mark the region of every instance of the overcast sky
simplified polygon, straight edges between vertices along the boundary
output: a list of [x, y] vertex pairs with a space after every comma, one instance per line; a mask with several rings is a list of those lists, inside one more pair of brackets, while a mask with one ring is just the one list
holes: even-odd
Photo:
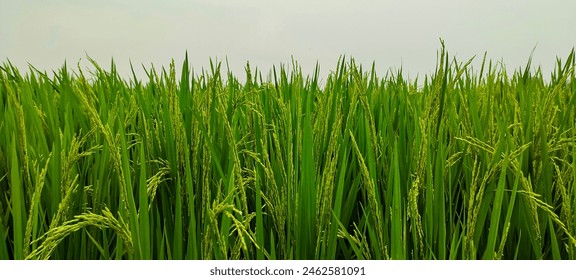
[[0, 0], [0, 61], [4, 62], [8, 59], [22, 69], [29, 63], [43, 70], [52, 70], [62, 65], [65, 60], [74, 65], [87, 54], [107, 69], [112, 56], [120, 71], [127, 74], [129, 70], [129, 60], [136, 64], [167, 66], [173, 57], [177, 64], [181, 63], [186, 49], [195, 71], [210, 64], [209, 59], [227, 59], [235, 74], [241, 76], [246, 61], [266, 72], [274, 65], [290, 62], [292, 56], [299, 62], [305, 72], [310, 73], [315, 63], [319, 63], [324, 74], [335, 66], [340, 55], [346, 55], [369, 67], [374, 60], [380, 75], [384, 75], [386, 70], [401, 68], [412, 77], [430, 73], [434, 69], [440, 38], [444, 39], [450, 54], [464, 61], [476, 54], [478, 62], [486, 50], [489, 58], [504, 62], [510, 71], [525, 64], [535, 46], [533, 62], [550, 72], [557, 56], [565, 58], [576, 43], [576, 0], [487, 0], [481, 1], [457, 0], [381, 1], [359, 0], [266, 0], [159, 1], [145, 0], [19, 0]]

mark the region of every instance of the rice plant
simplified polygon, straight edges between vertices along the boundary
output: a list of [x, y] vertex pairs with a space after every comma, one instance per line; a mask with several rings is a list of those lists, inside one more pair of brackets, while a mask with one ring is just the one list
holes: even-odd
[[178, 78], [174, 62], [166, 69], [146, 69], [146, 79], [120, 77], [113, 62], [108, 71], [91, 59], [91, 70], [69, 68], [66, 64], [50, 75], [31, 67], [23, 74], [8, 61], [0, 69], [0, 259], [476, 259], [576, 259], [576, 103], [575, 54], [572, 50], [565, 60], [558, 59], [556, 69], [547, 77], [528, 62], [525, 68], [509, 74], [502, 65], [483, 58], [480, 70], [450, 57], [442, 45], [434, 74], [408, 81], [400, 71], [378, 76], [373, 66], [367, 70], [353, 60], [343, 58], [325, 80], [321, 80], [318, 66], [312, 74], [304, 75], [297, 63], [272, 69], [267, 75], [246, 65], [245, 83], [213, 61], [210, 68], [194, 74], [186, 56]]

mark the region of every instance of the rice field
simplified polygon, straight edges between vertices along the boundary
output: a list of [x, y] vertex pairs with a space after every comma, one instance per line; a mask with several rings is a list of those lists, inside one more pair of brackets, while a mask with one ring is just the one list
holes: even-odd
[[275, 67], [267, 74], [246, 66], [243, 82], [215, 61], [210, 68], [195, 74], [186, 57], [177, 75], [174, 61], [167, 69], [147, 69], [145, 80], [121, 78], [114, 65], [106, 70], [92, 60], [91, 70], [64, 66], [50, 74], [31, 69], [18, 69], [8, 62], [0, 67], [0, 259], [286, 259], [400, 259], [423, 260], [448, 259], [576, 259], [576, 88], [574, 51], [558, 62], [552, 74], [533, 69], [532, 64], [508, 74], [502, 65], [480, 57], [480, 70], [451, 57], [443, 47], [439, 52], [435, 73], [410, 81], [399, 72], [378, 73], [343, 57], [327, 78], [321, 80], [318, 71], [305, 75], [297, 64]]

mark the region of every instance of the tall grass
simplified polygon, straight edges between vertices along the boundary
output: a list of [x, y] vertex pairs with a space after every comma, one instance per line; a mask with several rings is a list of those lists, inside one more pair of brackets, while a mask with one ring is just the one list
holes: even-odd
[[85, 74], [80, 67], [73, 72], [65, 65], [51, 76], [31, 68], [27, 75], [5, 62], [0, 71], [0, 259], [576, 259], [576, 102], [575, 55], [573, 50], [564, 62], [560, 60], [548, 80], [540, 70], [533, 72], [531, 64], [509, 75], [501, 65], [484, 59], [480, 70], [451, 58], [443, 47], [439, 54], [436, 72], [422, 80], [406, 80], [400, 72], [378, 77], [373, 67], [367, 71], [350, 59], [342, 59], [324, 82], [320, 83], [319, 69], [305, 77], [297, 64], [273, 69], [267, 76], [247, 65], [244, 84], [216, 63], [201, 73], [192, 73], [187, 57], [177, 78], [174, 61], [168, 69], [147, 69], [147, 79], [121, 79], [113, 63], [107, 71], [92, 60], [92, 72]]

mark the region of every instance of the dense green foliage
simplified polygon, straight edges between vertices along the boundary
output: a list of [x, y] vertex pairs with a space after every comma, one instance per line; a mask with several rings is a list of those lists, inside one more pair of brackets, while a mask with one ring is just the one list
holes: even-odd
[[540, 71], [520, 70], [509, 76], [500, 65], [483, 60], [480, 71], [452, 59], [441, 49], [436, 72], [420, 81], [407, 81], [400, 72], [377, 77], [373, 67], [367, 72], [350, 60], [342, 60], [324, 82], [320, 83], [318, 71], [305, 77], [297, 65], [272, 70], [266, 78], [246, 66], [246, 83], [241, 83], [230, 73], [222, 74], [220, 63], [195, 76], [185, 59], [181, 77], [177, 80], [174, 64], [159, 73], [150, 68], [146, 81], [121, 79], [114, 67], [105, 71], [92, 61], [94, 73], [70, 72], [65, 66], [50, 76], [32, 69], [24, 75], [7, 62], [0, 70], [0, 259], [576, 259], [576, 88], [574, 51], [546, 80]]

